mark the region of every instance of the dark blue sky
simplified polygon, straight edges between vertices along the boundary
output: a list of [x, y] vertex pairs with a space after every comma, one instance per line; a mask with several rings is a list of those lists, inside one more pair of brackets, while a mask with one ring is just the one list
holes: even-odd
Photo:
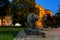
[[42, 6], [42, 7], [46, 9], [49, 9], [53, 12], [54, 16], [57, 11], [59, 7], [57, 6], [60, 4], [60, 0], [37, 0], [35, 1], [37, 5], [38, 4]]

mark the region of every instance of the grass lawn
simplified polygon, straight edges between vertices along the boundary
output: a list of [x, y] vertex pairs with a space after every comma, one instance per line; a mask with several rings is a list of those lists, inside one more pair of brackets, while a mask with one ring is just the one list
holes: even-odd
[[18, 32], [23, 30], [23, 28], [15, 27], [0, 27], [0, 40], [13, 40], [14, 38], [18, 33]]

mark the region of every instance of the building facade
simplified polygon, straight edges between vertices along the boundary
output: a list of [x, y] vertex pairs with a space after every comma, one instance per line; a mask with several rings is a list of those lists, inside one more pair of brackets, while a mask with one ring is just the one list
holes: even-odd
[[4, 19], [0, 19], [0, 26], [11, 26], [12, 24], [12, 17], [10, 16], [5, 16]]

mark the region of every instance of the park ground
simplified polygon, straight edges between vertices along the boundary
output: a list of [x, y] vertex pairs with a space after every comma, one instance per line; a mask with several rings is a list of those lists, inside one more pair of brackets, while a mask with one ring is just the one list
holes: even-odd
[[14, 38], [18, 33], [19, 32], [22, 30], [23, 30], [23, 28], [17, 27], [0, 27], [0, 40], [13, 40]]
[[[13, 40], [17, 35], [20, 31], [24, 30], [24, 28], [18, 27], [0, 27], [0, 40]], [[44, 32], [46, 34], [46, 38], [48, 39], [45, 40], [57, 40], [55, 39], [60, 40], [60, 28], [49, 28], [46, 30], [47, 29], [41, 31]], [[19, 38], [19, 40], [20, 40], [20, 39]]]

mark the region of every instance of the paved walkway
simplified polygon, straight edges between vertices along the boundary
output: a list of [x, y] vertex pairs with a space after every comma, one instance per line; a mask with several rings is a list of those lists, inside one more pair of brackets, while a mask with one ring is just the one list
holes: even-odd
[[20, 31], [14, 39], [15, 40], [17, 40], [21, 38], [22, 37], [26, 36], [26, 35], [24, 31]]
[[60, 29], [49, 29], [45, 31], [43, 29], [42, 33], [43, 31], [46, 35], [46, 38], [41, 38], [40, 36], [34, 35], [29, 35], [27, 36], [24, 31], [19, 32], [18, 35], [13, 39], [16, 40], [60, 40]]

